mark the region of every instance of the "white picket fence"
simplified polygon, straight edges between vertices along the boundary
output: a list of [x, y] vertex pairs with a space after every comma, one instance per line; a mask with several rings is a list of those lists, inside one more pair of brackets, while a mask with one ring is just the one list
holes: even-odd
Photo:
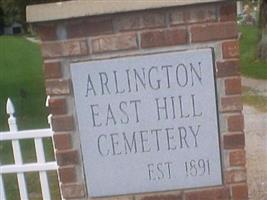
[[[18, 185], [19, 189], [20, 199], [24, 200], [28, 200], [29, 196], [27, 191], [27, 187], [24, 173], [29, 172], [39, 172], [40, 182], [42, 193], [42, 198], [45, 200], [50, 200], [51, 196], [49, 188], [49, 184], [47, 174], [47, 172], [53, 170], [57, 170], [58, 168], [56, 161], [46, 162], [44, 150], [43, 140], [41, 139], [52, 137], [53, 133], [52, 128], [44, 129], [27, 130], [19, 131], [16, 123], [16, 119], [14, 116], [15, 110], [13, 104], [9, 98], [6, 105], [6, 111], [9, 116], [8, 122], [10, 131], [6, 132], [0, 132], [0, 141], [11, 141], [13, 150], [14, 164], [4, 165], [0, 165], [0, 200], [6, 200], [5, 185], [4, 187], [3, 175], [8, 174], [15, 173], [17, 176]], [[37, 161], [34, 163], [23, 163], [22, 155], [19, 140], [23, 139], [33, 139], [34, 141]], [[50, 125], [50, 116], [48, 116], [48, 122]]]

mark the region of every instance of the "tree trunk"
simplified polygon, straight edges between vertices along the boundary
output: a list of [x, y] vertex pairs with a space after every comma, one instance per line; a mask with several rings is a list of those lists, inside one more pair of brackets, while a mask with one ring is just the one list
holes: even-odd
[[257, 55], [258, 59], [262, 60], [267, 61], [267, 0], [262, 0], [261, 3], [260, 7], [259, 24], [259, 28], [261, 35], [260, 34], [260, 39], [258, 44]]
[[263, 30], [262, 33], [260, 42], [258, 44], [258, 49], [257, 53], [258, 59], [262, 60], [267, 61], [267, 30]]

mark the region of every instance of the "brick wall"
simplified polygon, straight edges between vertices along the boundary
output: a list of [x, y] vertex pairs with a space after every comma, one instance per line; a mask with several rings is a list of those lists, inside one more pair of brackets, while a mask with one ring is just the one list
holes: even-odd
[[238, 32], [236, 24], [236, 10], [235, 3], [227, 2], [215, 3], [133, 12], [110, 15], [88, 17], [31, 24], [42, 40], [41, 47], [44, 60], [44, 74], [46, 81], [46, 93], [51, 96], [49, 103], [50, 113], [53, 114], [52, 125], [55, 132], [54, 141], [56, 152], [56, 157], [59, 167], [59, 175], [61, 192], [65, 199], [88, 199], [85, 183], [80, 148], [79, 134], [77, 130], [77, 116], [75, 116], [74, 101], [69, 69], [70, 62], [148, 53], [175, 50], [193, 49], [205, 47], [211, 47], [215, 49], [217, 87], [219, 104], [221, 149], [224, 185], [216, 187], [197, 189], [115, 197], [112, 199], [131, 200], [234, 200], [248, 200], [246, 177], [246, 163], [244, 147], [245, 143], [241, 98], [241, 84], [239, 66], [239, 53]]

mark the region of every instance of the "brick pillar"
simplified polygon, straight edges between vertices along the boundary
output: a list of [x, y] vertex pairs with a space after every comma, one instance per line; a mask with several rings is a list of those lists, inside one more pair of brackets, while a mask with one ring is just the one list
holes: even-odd
[[87, 16], [57, 20], [49, 19], [49, 21], [42, 20], [32, 21], [32, 26], [41, 38], [41, 48], [44, 61], [44, 74], [46, 82], [46, 93], [51, 96], [49, 103], [50, 114], [52, 113], [52, 125], [55, 132], [54, 141], [57, 162], [59, 166], [58, 172], [61, 191], [65, 199], [91, 199], [87, 192], [80, 145], [80, 138], [77, 129], [77, 117], [75, 113], [74, 95], [70, 78], [70, 63], [73, 62], [131, 55], [159, 52], [193, 49], [209, 47], [214, 48], [215, 52], [217, 92], [219, 106], [220, 126], [220, 133], [223, 179], [223, 185], [215, 187], [181, 190], [166, 192], [130, 195], [115, 197], [109, 199], [134, 200], [197, 200], [248, 200], [246, 177], [246, 168], [244, 126], [244, 121], [242, 112], [238, 33], [236, 21], [236, 4], [228, 1], [218, 1], [209, 3], [177, 6], [170, 7], [118, 13]]

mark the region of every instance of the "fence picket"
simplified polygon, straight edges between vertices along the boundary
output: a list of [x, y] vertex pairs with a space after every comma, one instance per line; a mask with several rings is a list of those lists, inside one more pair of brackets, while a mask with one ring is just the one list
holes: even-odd
[[4, 188], [3, 178], [1, 172], [0, 174], [0, 199], [2, 200], [6, 200], [6, 196]]
[[[39, 172], [41, 187], [43, 199], [50, 200], [51, 198], [49, 188], [48, 179], [46, 171], [41, 171]], [[35, 144], [37, 160], [38, 163], [45, 163], [45, 155], [44, 151], [43, 142], [41, 138], [37, 138], [34, 140]]]
[[[16, 119], [14, 116], [15, 110], [13, 104], [9, 98], [8, 97], [6, 108], [7, 114], [9, 114], [8, 122], [10, 131], [10, 135], [11, 134], [18, 131], [16, 120]], [[19, 172], [17, 175], [19, 190], [21, 199], [26, 200], [28, 200], [28, 195], [26, 182], [24, 173]], [[15, 164], [20, 165], [24, 164], [23, 163], [20, 145], [19, 141], [16, 139], [14, 140], [12, 140], [12, 145], [14, 158]]]
[[[21, 199], [26, 200], [28, 200], [28, 196], [27, 187], [25, 179], [24, 173], [19, 172], [18, 174], [17, 172], [17, 176], [19, 189]], [[18, 140], [12, 140], [12, 144], [14, 159], [16, 165], [21, 165], [23, 164], [21, 152], [20, 145]]]
[[21, 199], [26, 200], [30, 199], [28, 197], [28, 195], [27, 188], [25, 178], [24, 173], [17, 173], [17, 177], [18, 181], [19, 191]]
[[20, 165], [5, 165], [0, 167], [1, 173], [4, 174], [16, 173], [25, 172], [31, 172], [48, 171], [57, 170], [58, 167], [56, 161], [52, 161], [54, 162], [47, 162], [44, 164], [35, 163], [31, 163]]

